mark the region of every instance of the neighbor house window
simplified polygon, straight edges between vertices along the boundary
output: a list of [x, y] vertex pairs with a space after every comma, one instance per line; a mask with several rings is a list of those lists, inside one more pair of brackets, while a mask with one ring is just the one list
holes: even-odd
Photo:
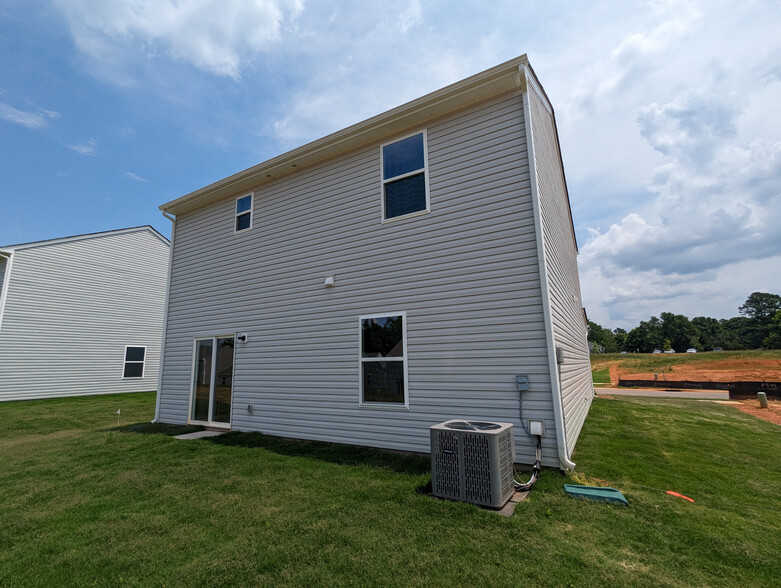
[[406, 319], [404, 313], [360, 317], [360, 359], [361, 403], [385, 403], [406, 405]]
[[237, 198], [236, 202], [235, 217], [235, 231], [237, 232], [247, 230], [252, 228], [253, 195], [250, 194], [243, 197]]
[[383, 219], [389, 219], [429, 210], [429, 203], [426, 173], [426, 132], [422, 132], [382, 146], [381, 152], [382, 158]]
[[145, 355], [146, 347], [142, 346], [125, 346], [125, 352], [123, 378], [142, 378], [144, 371]]

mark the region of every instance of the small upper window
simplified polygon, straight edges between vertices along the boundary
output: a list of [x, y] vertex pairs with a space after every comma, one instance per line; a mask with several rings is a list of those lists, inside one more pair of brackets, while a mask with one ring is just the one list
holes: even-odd
[[237, 232], [253, 228], [252, 227], [253, 194], [249, 194], [236, 200], [235, 222], [235, 231]]
[[125, 346], [125, 358], [124, 363], [123, 378], [142, 378], [144, 371], [145, 355], [146, 347], [140, 346]]
[[384, 219], [389, 219], [423, 211], [429, 211], [429, 203], [426, 176], [426, 140], [425, 131], [383, 146], [382, 147], [382, 168], [383, 202]]

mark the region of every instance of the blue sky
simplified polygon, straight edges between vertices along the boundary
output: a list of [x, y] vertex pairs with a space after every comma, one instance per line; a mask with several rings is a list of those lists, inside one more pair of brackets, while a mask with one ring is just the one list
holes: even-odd
[[730, 318], [751, 291], [781, 291], [781, 3], [708, 1], [588, 2], [497, 0], [490, 2], [419, 1], [314, 3], [303, 0], [194, 0], [189, 2], [128, 0], [5, 0], [0, 7], [0, 243], [7, 244], [147, 224], [168, 235], [171, 226], [158, 212], [158, 205], [288, 150], [526, 52], [556, 110], [577, 235], [583, 300], [591, 318], [604, 325], [629, 327], [661, 311]]

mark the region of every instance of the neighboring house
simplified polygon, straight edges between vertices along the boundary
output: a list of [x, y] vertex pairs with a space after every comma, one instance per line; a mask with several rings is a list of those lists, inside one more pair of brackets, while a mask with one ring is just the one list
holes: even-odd
[[[524, 56], [513, 60], [306, 145], [161, 206], [163, 213], [175, 215], [163, 365], [156, 420], [177, 424], [192, 423], [275, 435], [428, 453], [430, 425], [452, 418], [514, 422], [517, 462], [533, 462], [535, 446], [520, 427], [520, 416], [544, 420], [543, 464], [573, 468], [570, 458], [593, 397], [585, 323], [576, 263], [577, 250], [552, 107]], [[518, 394], [517, 375], [527, 375], [530, 390]]]
[[0, 401], [154, 390], [157, 384], [170, 248], [169, 241], [150, 226], [145, 226], [0, 247]]
[[600, 353], [600, 354], [605, 352], [605, 350], [604, 346], [597, 344], [594, 342], [589, 341], [588, 346], [590, 353]]

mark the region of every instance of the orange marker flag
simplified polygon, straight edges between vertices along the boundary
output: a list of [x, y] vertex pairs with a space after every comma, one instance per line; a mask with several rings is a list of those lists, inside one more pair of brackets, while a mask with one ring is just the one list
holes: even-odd
[[682, 498], [693, 503], [695, 502], [694, 499], [673, 491], [666, 491], [667, 494], [678, 497]]

